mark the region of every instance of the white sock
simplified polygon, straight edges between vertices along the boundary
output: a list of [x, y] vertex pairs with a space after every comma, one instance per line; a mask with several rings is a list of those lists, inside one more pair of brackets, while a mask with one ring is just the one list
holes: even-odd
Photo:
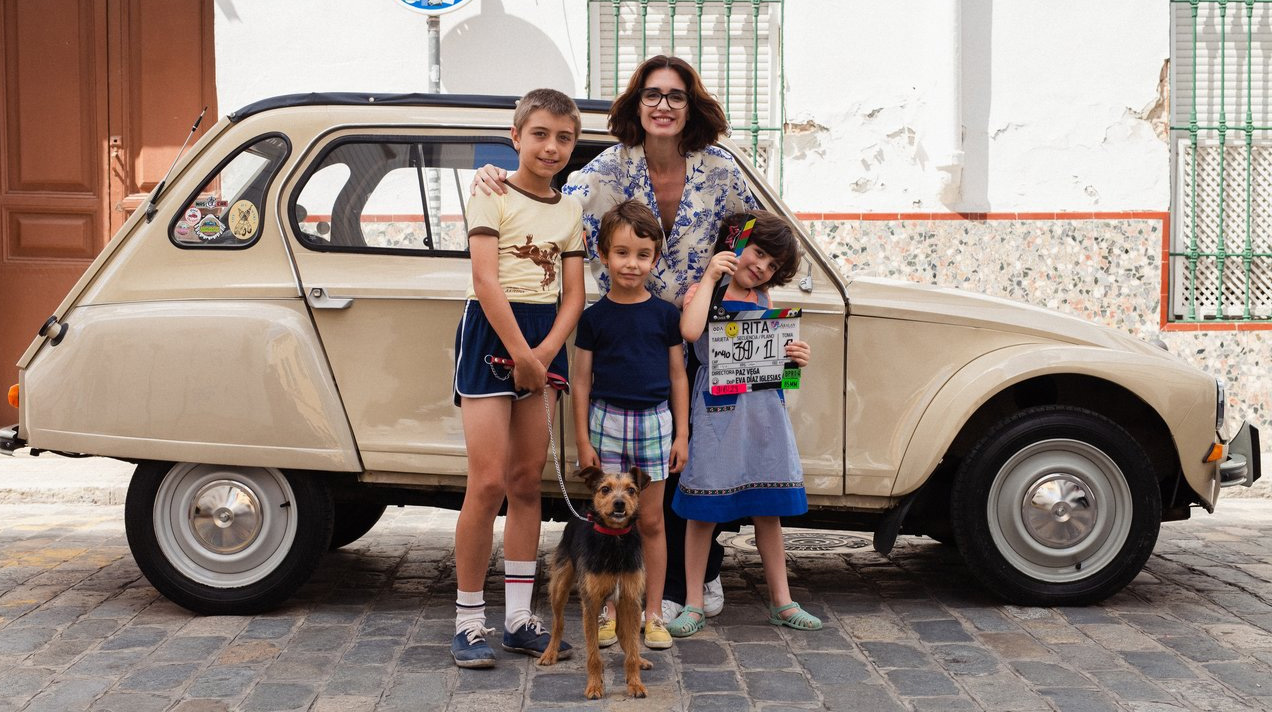
[[484, 627], [485, 621], [484, 600], [483, 591], [470, 592], [459, 590], [457, 594], [456, 605], [456, 634], [469, 629], [474, 626]]
[[513, 632], [530, 620], [532, 614], [531, 605], [534, 588], [537, 561], [516, 561], [504, 560], [505, 576], [505, 627], [508, 632]]

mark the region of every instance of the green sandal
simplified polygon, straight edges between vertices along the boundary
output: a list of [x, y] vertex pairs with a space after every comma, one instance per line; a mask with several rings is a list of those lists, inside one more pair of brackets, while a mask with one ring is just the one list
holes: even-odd
[[[774, 625], [785, 626], [798, 630], [811, 631], [821, 629], [823, 625], [821, 620], [806, 611], [796, 602], [779, 607], [769, 606], [770, 616], [769, 622]], [[788, 617], [784, 617], [780, 614], [791, 609], [795, 609], [794, 613]]]
[[671, 636], [678, 638], [688, 637], [702, 630], [705, 626], [705, 614], [703, 609], [686, 605], [681, 613], [674, 619], [666, 624], [666, 629]]

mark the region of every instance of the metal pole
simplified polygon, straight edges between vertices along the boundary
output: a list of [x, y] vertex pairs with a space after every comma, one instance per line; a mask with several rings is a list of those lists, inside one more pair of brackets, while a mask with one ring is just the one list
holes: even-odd
[[1225, 291], [1224, 274], [1227, 256], [1227, 247], [1225, 237], [1225, 217], [1227, 197], [1225, 193], [1226, 136], [1228, 129], [1226, 119], [1226, 88], [1223, 80], [1227, 75], [1226, 62], [1226, 24], [1227, 0], [1218, 0], [1220, 20], [1220, 105], [1218, 135], [1219, 139], [1219, 184], [1217, 252], [1220, 256], [1217, 261], [1218, 282], [1217, 291], [1216, 319], [1225, 320]]
[[638, 63], [642, 61], [647, 57], [648, 53], [647, 45], [648, 35], [647, 19], [648, 11], [648, 0], [641, 0], [640, 4], [641, 18], [641, 53], [638, 59]]
[[668, 0], [669, 12], [669, 43], [670, 49], [668, 54], [672, 56], [676, 56], [675, 41], [675, 29], [676, 7], [677, 0]]
[[724, 58], [725, 80], [725, 100], [724, 105], [726, 117], [730, 119], [730, 124], [732, 124], [731, 89], [731, 33], [732, 5], [734, 0], [723, 0], [725, 8], [725, 49]]
[[1188, 304], [1186, 314], [1186, 320], [1194, 320], [1198, 318], [1196, 307], [1196, 287], [1198, 262], [1197, 225], [1197, 164], [1198, 160], [1197, 117], [1197, 44], [1198, 0], [1191, 0], [1192, 40], [1192, 87], [1189, 128], [1189, 136], [1191, 152], [1191, 165], [1190, 198], [1191, 202], [1189, 242], [1187, 256], [1189, 274], [1188, 289]]
[[1254, 129], [1252, 107], [1252, 64], [1255, 45], [1252, 40], [1252, 31], [1254, 4], [1253, 0], [1246, 0], [1246, 27], [1247, 31], [1246, 42], [1247, 67], [1246, 84], [1247, 93], [1246, 100], [1246, 123], [1245, 132], [1246, 166], [1246, 225], [1243, 255], [1244, 285], [1243, 319], [1252, 319], [1251, 300], [1251, 283], [1253, 259], [1252, 232], [1252, 215], [1254, 208], [1252, 200], [1252, 148]]
[[[615, 38], [614, 49], [613, 98], [617, 98], [622, 92], [623, 88], [619, 83], [620, 79], [619, 74], [619, 58], [620, 53], [618, 40], [621, 36], [620, 21], [620, 11], [621, 9], [619, 0], [612, 0], [612, 6], [614, 18], [614, 34]], [[644, 59], [642, 55], [640, 62]]]
[[[434, 248], [439, 248], [441, 244], [441, 230], [440, 215], [441, 209], [440, 168], [428, 168], [427, 173], [427, 198], [429, 202], [427, 208]], [[427, 21], [429, 49], [429, 93], [440, 94], [440, 18], [436, 15], [429, 15]]]
[[[750, 127], [752, 160], [753, 166], [759, 167], [759, 156], [758, 139], [760, 128], [758, 118], [758, 105], [759, 97], [758, 90], [759, 44], [760, 0], [752, 0], [752, 47], [753, 53], [752, 60], [751, 123]], [[771, 175], [766, 164], [764, 170], [766, 175]]]

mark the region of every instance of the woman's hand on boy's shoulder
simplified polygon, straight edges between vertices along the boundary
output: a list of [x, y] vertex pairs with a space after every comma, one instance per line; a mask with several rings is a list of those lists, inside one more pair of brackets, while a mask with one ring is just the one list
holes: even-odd
[[507, 171], [492, 164], [486, 164], [477, 170], [470, 188], [470, 195], [476, 195], [479, 188], [483, 194], [488, 196], [494, 193], [502, 195], [507, 193], [506, 181]]
[[811, 349], [807, 342], [796, 340], [786, 345], [786, 354], [788, 358], [802, 368], [807, 366], [809, 362], [811, 354]]

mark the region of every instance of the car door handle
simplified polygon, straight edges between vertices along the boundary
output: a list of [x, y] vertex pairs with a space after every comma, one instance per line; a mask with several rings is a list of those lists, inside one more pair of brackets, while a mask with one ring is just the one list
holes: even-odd
[[353, 298], [336, 298], [329, 296], [323, 288], [319, 287], [315, 287], [308, 290], [306, 298], [308, 304], [315, 309], [332, 309], [341, 310], [349, 308], [353, 302]]

